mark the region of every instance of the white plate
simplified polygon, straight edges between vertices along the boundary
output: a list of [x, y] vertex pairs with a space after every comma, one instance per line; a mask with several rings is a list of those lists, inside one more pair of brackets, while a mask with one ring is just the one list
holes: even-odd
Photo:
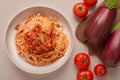
[[[57, 11], [50, 8], [44, 7], [31, 7], [33, 8], [29, 8], [25, 10], [24, 10], [14, 17], [13, 19], [10, 23], [8, 27], [8, 29], [6, 35], [6, 44], [8, 51], [8, 55], [9, 57], [16, 66], [25, 71], [30, 73], [37, 74], [43, 74], [51, 72], [56, 70], [60, 68], [68, 59], [70, 57], [73, 45], [72, 40], [72, 31], [70, 25], [63, 15], [62, 15], [58, 12]], [[14, 42], [14, 37], [16, 32], [15, 27], [15, 26], [23, 21], [21, 20], [25, 20], [23, 19], [30, 16], [35, 13], [42, 13], [47, 15], [48, 16], [52, 17], [56, 16], [59, 20], [58, 22], [62, 25], [64, 26], [64, 31], [67, 35], [70, 41], [70, 44], [67, 51], [66, 52], [64, 56], [55, 62], [49, 65], [41, 66], [37, 67], [39, 66], [34, 66], [25, 61], [22, 57], [19, 56], [16, 50], [16, 48]]]

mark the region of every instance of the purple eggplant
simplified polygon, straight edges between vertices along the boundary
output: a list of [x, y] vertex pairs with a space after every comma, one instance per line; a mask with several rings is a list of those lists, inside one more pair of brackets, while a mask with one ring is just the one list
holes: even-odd
[[89, 43], [96, 46], [100, 44], [104, 43], [110, 34], [111, 28], [112, 28], [112, 24], [115, 18], [117, 9], [117, 0], [105, 0], [104, 4], [96, 10], [96, 11], [93, 15], [88, 21], [85, 27], [86, 27], [85, 31], [84, 33], [85, 37]]
[[120, 23], [118, 23], [115, 27], [115, 28], [107, 42], [103, 50], [101, 58], [104, 64], [106, 64], [108, 66], [113, 67], [118, 65], [120, 60], [120, 30], [119, 26], [120, 28]]

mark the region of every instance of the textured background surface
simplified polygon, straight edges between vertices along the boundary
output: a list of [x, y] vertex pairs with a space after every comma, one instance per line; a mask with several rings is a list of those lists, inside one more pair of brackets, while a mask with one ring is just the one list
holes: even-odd
[[[78, 41], [75, 35], [75, 30], [77, 25], [79, 24], [80, 20], [75, 18], [72, 12], [72, 8], [75, 3], [82, 1], [83, 0], [1, 0], [0, 3], [0, 13], [1, 11], [0, 16], [0, 80], [49, 80], [76, 80], [76, 75], [77, 71], [78, 71], [74, 65], [73, 60], [75, 54], [81, 51], [88, 52], [88, 50], [85, 45], [84, 45]], [[69, 59], [66, 63], [66, 64], [56, 71], [53, 72], [49, 74], [41, 75], [36, 75], [27, 73], [21, 70], [14, 65], [10, 60], [7, 55], [7, 52], [5, 46], [5, 34], [8, 26], [13, 17], [21, 11], [25, 9], [34, 6], [42, 6], [49, 7], [55, 9], [64, 15], [69, 22], [73, 31], [74, 35], [74, 46], [71, 57]], [[120, 78], [120, 66], [119, 66], [115, 68], [108, 69], [108, 75], [106, 77], [102, 78], [98, 78], [95, 76], [94, 80], [119, 80]], [[97, 63], [101, 63], [99, 59], [94, 55], [91, 55], [91, 62], [92, 62], [89, 68], [92, 70]], [[98, 0], [97, 7], [102, 1], [104, 0]]]

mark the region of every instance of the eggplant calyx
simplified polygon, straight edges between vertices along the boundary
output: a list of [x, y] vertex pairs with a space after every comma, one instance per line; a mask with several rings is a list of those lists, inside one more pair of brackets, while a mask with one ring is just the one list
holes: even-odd
[[112, 33], [116, 30], [120, 28], [120, 22], [117, 23], [117, 24], [113, 26]]
[[117, 9], [117, 0], [106, 0], [104, 3], [106, 7], [108, 7], [110, 9]]

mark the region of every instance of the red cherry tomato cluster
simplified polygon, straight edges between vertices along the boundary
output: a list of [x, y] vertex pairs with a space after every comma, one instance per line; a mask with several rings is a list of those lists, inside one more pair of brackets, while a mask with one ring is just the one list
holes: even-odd
[[107, 73], [107, 69], [103, 64], [100, 64], [96, 65], [94, 69], [94, 73], [99, 77], [102, 77], [106, 75]]
[[75, 4], [73, 8], [73, 12], [77, 17], [82, 18], [86, 16], [88, 12], [88, 8], [86, 4], [82, 3], [78, 3], [76, 4]]
[[75, 4], [73, 7], [73, 12], [75, 15], [76, 16], [80, 18], [83, 18], [87, 16], [88, 12], [88, 7], [90, 6], [94, 6], [97, 2], [97, 0], [84, 0], [84, 2], [80, 2]]
[[85, 4], [88, 6], [94, 6], [97, 2], [97, 0], [84, 0]]
[[79, 71], [77, 74], [77, 80], [93, 80], [93, 73], [89, 70], [81, 70], [83, 71]]
[[90, 63], [90, 59], [88, 55], [84, 53], [79, 53], [75, 56], [74, 61], [75, 65], [79, 68], [83, 70], [83, 69], [87, 69], [89, 67]]
[[[90, 58], [87, 54], [82, 52], [83, 53], [79, 53], [75, 55], [74, 59], [74, 63], [76, 67], [80, 69], [80, 71], [78, 71], [77, 76], [77, 80], [93, 80], [94, 76], [93, 78], [93, 72], [87, 68], [90, 66]], [[97, 64], [94, 68], [94, 74], [99, 77], [102, 77], [106, 75], [107, 73], [107, 68], [102, 64]]]

